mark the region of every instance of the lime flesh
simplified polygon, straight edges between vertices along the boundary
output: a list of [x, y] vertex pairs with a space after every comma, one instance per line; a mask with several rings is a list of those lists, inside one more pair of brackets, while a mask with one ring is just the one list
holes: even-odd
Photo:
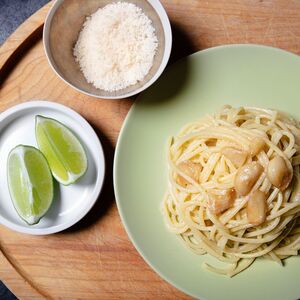
[[8, 184], [11, 197], [15, 208], [21, 218], [31, 225], [38, 223], [41, 218], [43, 217], [50, 207], [53, 199], [53, 180], [49, 166], [43, 154], [36, 148], [29, 146], [20, 145], [11, 150], [8, 157], [7, 172]]
[[65, 185], [73, 183], [85, 173], [87, 168], [87, 158], [83, 147], [76, 136], [63, 124], [53, 119], [40, 116], [36, 116], [36, 138], [39, 148], [46, 157], [53, 175], [57, 181]]

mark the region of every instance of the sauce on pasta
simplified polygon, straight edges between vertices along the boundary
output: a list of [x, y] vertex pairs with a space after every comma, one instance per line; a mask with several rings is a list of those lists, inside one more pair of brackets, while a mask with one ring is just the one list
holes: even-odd
[[204, 266], [209, 270], [223, 275], [233, 276], [248, 268], [257, 257], [264, 257], [281, 264], [283, 259], [297, 254], [300, 247], [300, 182], [299, 170], [300, 158], [300, 124], [289, 116], [279, 111], [250, 107], [234, 108], [226, 105], [221, 111], [185, 126], [176, 137], [171, 138], [168, 147], [169, 186], [163, 202], [163, 213], [168, 228], [180, 237], [189, 249], [200, 255], [209, 254], [223, 262], [228, 263], [228, 268], [219, 268], [205, 263]]

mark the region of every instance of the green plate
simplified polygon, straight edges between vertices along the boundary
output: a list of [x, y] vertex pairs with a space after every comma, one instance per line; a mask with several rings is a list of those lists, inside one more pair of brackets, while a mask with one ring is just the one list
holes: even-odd
[[175, 235], [167, 231], [160, 210], [160, 205], [167, 187], [166, 144], [168, 137], [176, 134], [183, 125], [215, 111], [225, 104], [255, 106], [279, 109], [290, 113], [300, 119], [300, 57], [275, 48], [252, 45], [232, 45], [208, 49], [185, 58], [168, 69], [156, 84], [142, 94], [128, 115], [120, 135], [116, 151], [114, 170], [114, 184], [118, 207], [124, 225], [131, 240], [139, 252], [152, 268], [162, 277], [182, 291], [197, 298], [213, 300], [255, 299], [294, 300], [300, 297], [300, 257], [287, 258], [284, 268], [273, 262], [261, 259], [256, 261], [250, 268], [233, 278], [229, 278], [211, 273], [201, 268], [202, 261], [218, 264], [216, 260], [208, 256], [198, 256], [187, 249]]

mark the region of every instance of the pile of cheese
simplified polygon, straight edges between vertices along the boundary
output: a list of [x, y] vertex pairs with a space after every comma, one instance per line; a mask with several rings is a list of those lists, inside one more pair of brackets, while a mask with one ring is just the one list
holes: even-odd
[[116, 2], [99, 9], [93, 14], [87, 18], [79, 35], [78, 40], [74, 48], [74, 55], [87, 81], [92, 84], [97, 88], [111, 92], [123, 89], [144, 79], [152, 67], [155, 55], [157, 50], [158, 42], [152, 22], [143, 12], [142, 9], [133, 4], [124, 2]]

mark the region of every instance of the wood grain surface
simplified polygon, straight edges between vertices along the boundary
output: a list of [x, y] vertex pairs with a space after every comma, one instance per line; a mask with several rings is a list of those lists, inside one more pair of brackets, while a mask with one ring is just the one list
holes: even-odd
[[[62, 103], [74, 109], [84, 116], [95, 129], [104, 146], [108, 169], [103, 191], [96, 205], [86, 217], [75, 226], [64, 232], [44, 237], [30, 236], [13, 232], [0, 225], [0, 277], [20, 299], [187, 299], [190, 298], [164, 281], [148, 267], [128, 239], [119, 217], [115, 203], [112, 180], [112, 168], [115, 144], [123, 121], [134, 99], [129, 99], [117, 101], [97, 100], [78, 93], [59, 80], [47, 64], [42, 45], [42, 25], [50, 5], [47, 5], [25, 22], [6, 42], [0, 49], [0, 112], [16, 104], [33, 99], [46, 99]], [[170, 63], [193, 52], [216, 45], [236, 43], [254, 43], [275, 46], [295, 53], [300, 54], [300, 1], [242, 0], [211, 0], [207, 1], [197, 0], [162, 0], [172, 23], [174, 42]]]

